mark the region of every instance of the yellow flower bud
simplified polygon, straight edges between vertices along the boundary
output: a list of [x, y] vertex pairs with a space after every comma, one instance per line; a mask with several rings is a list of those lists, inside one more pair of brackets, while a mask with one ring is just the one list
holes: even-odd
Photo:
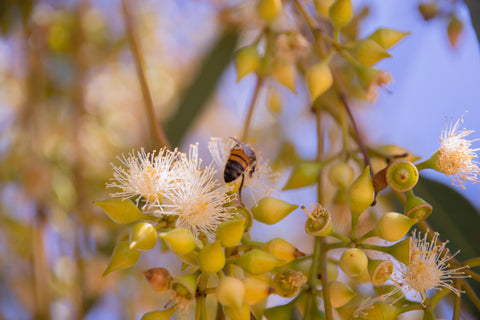
[[331, 183], [335, 186], [339, 188], [346, 188], [353, 182], [354, 178], [354, 171], [351, 166], [344, 162], [338, 162], [330, 168], [328, 173], [328, 177]]
[[207, 273], [215, 273], [220, 271], [224, 267], [225, 263], [225, 255], [222, 247], [220, 242], [216, 242], [207, 245], [198, 253], [198, 265], [202, 271], [202, 272]]
[[273, 20], [281, 11], [282, 9], [282, 4], [281, 0], [259, 0], [257, 4], [257, 12], [261, 18], [267, 21]]
[[392, 79], [391, 75], [381, 70], [367, 67], [357, 66], [355, 68], [357, 74], [357, 78], [359, 83], [361, 87], [367, 91], [367, 95], [371, 94], [374, 96], [371, 98], [375, 98], [376, 94], [375, 92], [377, 87], [381, 87], [389, 83]]
[[393, 190], [400, 192], [404, 192], [409, 190], [413, 188], [417, 183], [419, 178], [419, 174], [416, 166], [409, 161], [401, 159], [403, 160], [397, 160], [388, 166], [385, 177], [388, 184]]
[[241, 207], [237, 208], [237, 210], [240, 215], [246, 219], [245, 223], [244, 232], [248, 232], [252, 226], [253, 220], [253, 215], [251, 211], [251, 210], [245, 207]]
[[140, 256], [140, 251], [133, 249], [133, 250], [129, 248], [129, 241], [123, 241], [118, 243], [113, 252], [108, 265], [106, 269], [103, 274], [104, 276], [114, 271], [130, 267], [134, 265], [138, 260]]
[[334, 2], [336, 0], [315, 0], [313, 1], [316, 13], [320, 16], [323, 16], [328, 17], [329, 14], [329, 10], [331, 6]]
[[265, 243], [261, 248], [262, 250], [271, 254], [277, 258], [282, 260], [286, 263], [290, 262], [297, 258], [305, 256], [306, 255], [288, 242], [280, 238], [275, 238]]
[[349, 248], [341, 256], [339, 265], [343, 272], [349, 276], [352, 277], [360, 276], [367, 268], [368, 264], [368, 259], [364, 252], [357, 248]]
[[268, 102], [268, 109], [271, 113], [272, 115], [277, 116], [280, 114], [283, 108], [283, 103], [282, 98], [276, 90], [271, 90], [269, 91]]
[[403, 263], [406, 265], [408, 265], [410, 261], [410, 253], [411, 239], [412, 238], [408, 237], [407, 238], [393, 245], [393, 246], [386, 247], [381, 251], [388, 253], [394, 257], [394, 258]]
[[338, 0], [330, 6], [329, 13], [330, 19], [334, 27], [338, 29], [344, 26], [350, 22], [353, 17], [353, 8], [352, 4], [350, 0]]
[[375, 230], [377, 236], [385, 240], [394, 242], [399, 240], [403, 238], [410, 229], [417, 221], [406, 216], [402, 214], [393, 212], [388, 212], [383, 215], [379, 220], [376, 225]]
[[139, 222], [133, 226], [129, 237], [130, 243], [129, 247], [132, 249], [144, 250], [148, 250], [152, 249], [155, 245], [157, 241], [157, 231], [153, 225], [147, 222]]
[[420, 221], [424, 220], [432, 213], [433, 209], [431, 205], [421, 198], [415, 196], [411, 190], [407, 194], [407, 200], [405, 204], [404, 213], [409, 217], [416, 220]]
[[257, 249], [252, 250], [247, 252], [237, 258], [233, 259], [233, 263], [239, 266], [247, 272], [255, 275], [259, 275], [270, 271], [276, 267], [284, 263], [284, 261], [277, 258], [271, 254], [261, 250]]
[[317, 182], [320, 172], [324, 165], [316, 162], [301, 162], [294, 168], [292, 173], [289, 179], [283, 189], [286, 190], [300, 188], [311, 185]]
[[375, 32], [371, 34], [368, 38], [373, 40], [385, 49], [389, 49], [401, 40], [406, 36], [410, 34], [409, 32], [403, 32], [391, 29], [385, 28], [380, 28], [375, 31]]
[[158, 310], [146, 313], [142, 316], [141, 320], [169, 320], [177, 309], [177, 307], [175, 306], [165, 310]]
[[257, 50], [255, 46], [248, 46], [242, 48], [238, 50], [235, 56], [235, 64], [237, 72], [237, 82], [239, 82], [243, 77], [252, 72], [256, 72], [260, 65], [260, 58]]
[[108, 216], [114, 221], [119, 224], [126, 224], [149, 217], [149, 216], [141, 212], [133, 202], [129, 200], [117, 199], [111, 199], [107, 200], [101, 201], [96, 201], [93, 203], [103, 209]]
[[383, 59], [391, 56], [386, 50], [373, 40], [367, 38], [356, 42], [355, 46], [350, 50], [353, 57], [362, 65], [367, 67], [371, 67], [373, 66]]
[[289, 269], [283, 269], [275, 275], [272, 284], [276, 294], [282, 297], [286, 298], [290, 298], [295, 296], [299, 292], [300, 288], [308, 279], [300, 272]]
[[330, 297], [331, 303], [333, 308], [338, 308], [343, 306], [351, 300], [356, 294], [352, 289], [345, 284], [341, 282], [337, 281], [332, 281], [329, 283]]
[[236, 278], [232, 277], [225, 277], [220, 279], [217, 287], [216, 292], [217, 299], [222, 305], [235, 308], [240, 309], [244, 303], [245, 289], [244, 283], [240, 280]]
[[361, 213], [365, 211], [372, 203], [374, 199], [374, 189], [372, 179], [370, 175], [370, 171], [368, 165], [364, 170], [362, 174], [352, 183], [347, 192], [348, 203], [353, 217], [359, 217]]
[[278, 82], [286, 87], [295, 93], [296, 91], [296, 69], [293, 63], [286, 59], [276, 58], [273, 63], [273, 75]]
[[151, 286], [154, 291], [161, 292], [169, 290], [171, 284], [172, 278], [169, 272], [164, 268], [153, 268], [143, 272], [143, 273], [150, 286]]
[[196, 266], [198, 261], [198, 252], [194, 250], [186, 254], [180, 255], [178, 255], [178, 258], [184, 263]]
[[432, 2], [427, 2], [419, 4], [418, 7], [419, 11], [421, 14], [424, 20], [427, 21], [432, 19], [436, 17], [439, 12], [438, 7], [436, 1], [430, 1]]
[[194, 250], [196, 246], [195, 243], [195, 239], [193, 235], [190, 230], [183, 228], [178, 228], [165, 232], [159, 233], [159, 237], [167, 243], [173, 253], [180, 255], [184, 255]]
[[217, 228], [216, 235], [216, 240], [220, 242], [223, 247], [228, 248], [236, 246], [240, 241], [243, 235], [246, 219], [242, 218], [243, 219], [238, 219], [226, 221], [221, 223]]
[[326, 92], [333, 84], [333, 77], [327, 62], [322, 62], [316, 64], [308, 69], [305, 77], [309, 91], [311, 95], [312, 101], [316, 100], [319, 96]]
[[375, 286], [381, 285], [391, 278], [390, 277], [393, 272], [393, 262], [389, 260], [369, 260], [368, 265], [368, 269], [371, 279], [372, 284]]
[[452, 48], [456, 48], [464, 27], [462, 21], [455, 16], [452, 16], [448, 24], [447, 31], [449, 41]]
[[232, 320], [251, 320], [250, 309], [248, 305], [244, 305], [239, 308], [229, 307], [224, 307], [224, 311], [227, 316]]
[[245, 292], [244, 303], [248, 305], [254, 305], [267, 298], [270, 293], [271, 295], [272, 290], [267, 282], [256, 278], [250, 277], [245, 277], [242, 281], [245, 287]]
[[252, 214], [256, 220], [269, 225], [272, 225], [280, 221], [293, 211], [298, 208], [298, 205], [293, 205], [282, 200], [271, 197], [266, 197], [261, 200], [258, 203], [252, 210]]

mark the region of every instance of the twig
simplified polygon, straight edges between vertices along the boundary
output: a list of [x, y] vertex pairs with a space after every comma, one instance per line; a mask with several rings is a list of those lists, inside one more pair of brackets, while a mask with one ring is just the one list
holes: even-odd
[[241, 141], [245, 142], [248, 136], [248, 132], [253, 114], [254, 109], [263, 83], [263, 79], [259, 77], [258, 76], [257, 80], [252, 98], [251, 102], [250, 103], [247, 115], [245, 121], [243, 129]]

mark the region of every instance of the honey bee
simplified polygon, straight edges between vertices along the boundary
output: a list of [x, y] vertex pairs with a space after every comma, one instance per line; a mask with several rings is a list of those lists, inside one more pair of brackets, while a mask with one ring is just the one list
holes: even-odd
[[255, 170], [256, 164], [256, 157], [255, 153], [249, 144], [243, 143], [238, 140], [234, 138], [230, 138], [236, 142], [236, 144], [231, 150], [225, 166], [224, 173], [224, 181], [227, 183], [234, 181], [242, 175], [242, 180], [239, 189], [239, 193], [241, 192], [243, 185], [246, 171], [249, 175], [251, 177]]

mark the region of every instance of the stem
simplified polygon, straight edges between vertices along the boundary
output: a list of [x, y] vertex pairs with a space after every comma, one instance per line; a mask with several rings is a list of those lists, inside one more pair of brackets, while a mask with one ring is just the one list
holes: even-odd
[[329, 250], [341, 248], [343, 248], [347, 247], [348, 244], [346, 243], [338, 242], [336, 243], [331, 243], [327, 244], [324, 248], [328, 251]]
[[328, 261], [327, 254], [327, 243], [325, 237], [320, 237], [320, 244], [321, 245], [320, 252], [320, 270], [322, 286], [324, 304], [326, 320], [330, 320], [333, 319], [332, 314], [332, 307], [331, 302], [328, 282], [327, 261]]
[[328, 235], [335, 238], [345, 243], [345, 244], [349, 244], [351, 242], [350, 239], [332, 230], [330, 234]]
[[436, 293], [429, 299], [431, 308], [434, 309], [439, 302], [447, 295], [451, 292], [449, 289], [444, 289], [440, 291], [439, 291]]
[[252, 98], [245, 121], [243, 129], [241, 141], [246, 141], [247, 138], [250, 125], [253, 114], [254, 109], [263, 83], [263, 79], [261, 77], [257, 76], [257, 80]]
[[[321, 248], [321, 237], [314, 237], [314, 251], [312, 257], [312, 261], [308, 277], [307, 284], [309, 288], [312, 292], [316, 290], [317, 274], [317, 270], [319, 265], [321, 253], [320, 254]], [[312, 317], [311, 310], [312, 304], [315, 303], [315, 299], [314, 295], [308, 294], [306, 300], [304, 318], [306, 320], [311, 320], [311, 315]], [[327, 289], [323, 291], [328, 291]], [[323, 279], [323, 274], [322, 277]]]
[[217, 307], [215, 320], [225, 320], [225, 314], [224, 314], [222, 305], [218, 302], [217, 303]]
[[480, 257], [475, 257], [477, 258], [473, 258], [471, 259], [465, 260], [463, 264], [472, 267], [480, 266]]
[[[456, 294], [454, 305], [453, 316], [452, 320], [458, 320], [460, 319], [461, 301], [461, 296], [459, 293], [457, 296]], [[455, 288], [460, 289], [460, 283], [457, 279], [455, 282]]]
[[357, 215], [352, 214], [351, 217], [351, 223], [352, 227], [351, 232], [351, 240], [354, 241], [357, 237], [357, 232], [358, 220], [359, 216]]
[[137, 38], [135, 33], [133, 20], [129, 10], [128, 0], [123, 0], [123, 12], [125, 23], [126, 31], [130, 48], [135, 65], [141, 89], [145, 107], [150, 123], [150, 128], [153, 132], [154, 136], [159, 144], [168, 148], [170, 147], [169, 142], [165, 133], [159, 122], [156, 119], [153, 101], [147, 80], [145, 75], [143, 63], [144, 63], [144, 58]]
[[357, 243], [361, 243], [367, 239], [373, 237], [377, 236], [376, 235], [375, 229], [373, 229], [371, 230], [359, 238], [354, 241]]
[[195, 319], [198, 320], [206, 320], [208, 319], [206, 309], [206, 304], [205, 302], [206, 294], [205, 292], [208, 281], [208, 274], [202, 274], [200, 282], [198, 286], [196, 300], [196, 304]]
[[480, 310], [480, 299], [476, 294], [468, 283], [463, 279], [462, 279], [460, 280], [459, 280], [462, 286], [462, 287], [469, 298], [478, 310]]

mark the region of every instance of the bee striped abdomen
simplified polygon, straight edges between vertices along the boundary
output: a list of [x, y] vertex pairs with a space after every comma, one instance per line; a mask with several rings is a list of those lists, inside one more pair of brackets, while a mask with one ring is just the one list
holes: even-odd
[[243, 174], [249, 164], [248, 158], [245, 154], [242, 149], [238, 148], [234, 148], [231, 153], [226, 164], [224, 172], [224, 181], [228, 183], [236, 180], [239, 176]]

